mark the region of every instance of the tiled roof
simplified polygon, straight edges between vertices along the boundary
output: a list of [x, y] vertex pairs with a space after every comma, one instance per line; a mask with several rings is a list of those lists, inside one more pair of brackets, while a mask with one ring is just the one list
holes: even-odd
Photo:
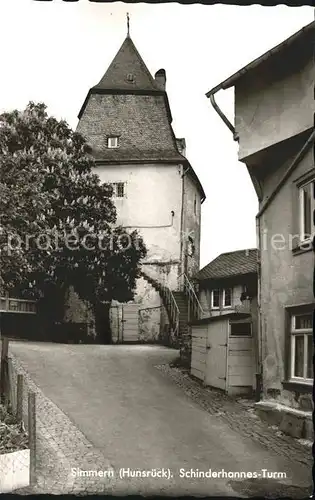
[[229, 277], [243, 275], [257, 272], [257, 249], [245, 249], [232, 252], [223, 253], [216, 258], [199, 271], [195, 276], [197, 280], [202, 281], [212, 279], [228, 278]]
[[[96, 90], [104, 90], [108, 89], [113, 90], [160, 90], [144, 62], [130, 37], [128, 35], [101, 80], [93, 89]], [[128, 81], [128, 74], [130, 79]]]
[[[131, 93], [127, 95], [110, 93], [106, 94], [93, 93], [89, 97], [83, 114], [77, 127], [77, 131], [86, 137], [92, 149], [95, 159], [115, 162], [131, 160], [165, 161], [170, 160], [182, 163], [186, 160], [178, 151], [174, 133], [167, 112], [166, 102], [163, 95], [139, 95]], [[119, 148], [107, 148], [107, 137], [111, 135], [119, 137]]]

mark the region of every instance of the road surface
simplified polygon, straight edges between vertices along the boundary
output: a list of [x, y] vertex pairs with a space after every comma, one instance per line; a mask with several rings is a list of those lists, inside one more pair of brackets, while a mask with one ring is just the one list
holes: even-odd
[[[141, 346], [65, 345], [49, 343], [12, 342], [9, 349], [20, 361], [38, 387], [42, 390], [45, 396], [55, 403], [84, 435], [94, 448], [100, 451], [108, 460], [117, 478], [117, 491], [122, 492], [126, 483], [126, 491], [153, 494], [184, 495], [223, 495], [248, 496], [248, 486], [254, 482], [258, 485], [257, 495], [273, 489], [272, 484], [283, 486], [305, 487], [310, 484], [310, 471], [301, 464], [296, 464], [265, 448], [254, 440], [242, 437], [216, 415], [211, 415], [203, 409], [158, 369], [156, 365], [168, 363], [177, 357], [177, 351], [157, 346]], [[120, 468], [143, 471], [161, 470], [170, 477], [127, 478], [121, 481], [118, 477]], [[225, 477], [223, 472], [259, 473], [261, 477], [235, 481], [235, 478]], [[210, 470], [215, 473], [221, 471], [221, 478], [190, 477]], [[266, 479], [264, 470], [281, 475], [277, 477]], [[77, 459], [74, 467], [81, 467]], [[98, 463], [100, 471], [103, 464]]]

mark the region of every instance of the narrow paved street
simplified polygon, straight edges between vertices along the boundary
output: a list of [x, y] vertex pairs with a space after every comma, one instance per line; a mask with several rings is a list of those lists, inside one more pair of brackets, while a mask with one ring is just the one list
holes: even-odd
[[[311, 482], [311, 471], [307, 466], [267, 449], [256, 441], [237, 432], [220, 416], [220, 412], [210, 414], [191, 398], [161, 370], [157, 369], [157, 365], [168, 363], [177, 357], [177, 351], [157, 346], [121, 346], [69, 345], [41, 343], [11, 342], [10, 349], [20, 367], [25, 369], [38, 388], [38, 428], [46, 439], [38, 446], [43, 476], [49, 465], [49, 470], [43, 484], [55, 484], [56, 491], [73, 492], [85, 491], [89, 493], [102, 490], [110, 493], [230, 495], [238, 496], [263, 495], [278, 490], [284, 494], [302, 496]], [[261, 475], [256, 479], [212, 478], [197, 478], [181, 477], [181, 469], [198, 471], [255, 472]], [[147, 470], [161, 468], [170, 469], [171, 478], [119, 478], [120, 468]], [[74, 476], [73, 467], [82, 470], [112, 470], [113, 478], [91, 478]], [[286, 473], [286, 478], [265, 479], [263, 469], [276, 473]], [[59, 470], [60, 477], [51, 477], [57, 473], [52, 461], [56, 460], [62, 460], [64, 471]], [[45, 459], [45, 443], [51, 448]], [[306, 447], [305, 454], [312, 453]]]

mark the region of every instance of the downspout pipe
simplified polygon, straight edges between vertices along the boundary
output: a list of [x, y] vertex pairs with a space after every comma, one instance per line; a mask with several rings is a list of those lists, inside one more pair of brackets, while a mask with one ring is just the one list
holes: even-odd
[[256, 232], [257, 250], [258, 248], [257, 257], [257, 275], [258, 279], [257, 288], [258, 292], [257, 297], [257, 306], [258, 310], [257, 319], [257, 339], [255, 343], [256, 351], [256, 365], [257, 371], [255, 376], [256, 380], [255, 394], [255, 398], [256, 402], [260, 402], [263, 389], [263, 374], [262, 357], [263, 359], [262, 350], [263, 345], [262, 342], [262, 325], [261, 302], [261, 258], [260, 251], [261, 241], [260, 218], [256, 218]]
[[219, 107], [215, 100], [214, 94], [221, 90], [221, 86], [218, 86], [208, 92], [206, 95], [209, 98], [212, 105], [215, 110], [222, 120], [232, 133], [235, 138], [235, 128], [231, 123], [226, 116]]

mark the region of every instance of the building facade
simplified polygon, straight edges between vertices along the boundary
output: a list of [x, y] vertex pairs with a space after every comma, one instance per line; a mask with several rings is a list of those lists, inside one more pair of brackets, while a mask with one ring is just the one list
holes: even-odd
[[249, 301], [253, 303], [254, 308], [257, 308], [257, 276], [257, 249], [246, 249], [221, 254], [203, 268], [196, 274], [195, 278], [198, 283], [199, 294], [199, 298], [203, 311], [204, 317], [209, 317], [227, 314], [240, 310], [244, 310]]
[[272, 413], [286, 432], [290, 427], [298, 438], [306, 434], [311, 425], [310, 416], [312, 405], [313, 363], [313, 349], [312, 328], [314, 304], [312, 277], [313, 263], [311, 240], [314, 230], [313, 213], [315, 206], [314, 129], [314, 53], [315, 23], [313, 22], [285, 41], [247, 66], [208, 93], [211, 100], [215, 106], [214, 95], [219, 90], [235, 86], [235, 126], [229, 123], [221, 110], [221, 116], [232, 131], [239, 144], [239, 158], [247, 167], [259, 200], [259, 211], [256, 218], [260, 260], [259, 293], [260, 320], [259, 345], [264, 402], [260, 410], [266, 414]]
[[90, 90], [80, 111], [77, 131], [85, 137], [90, 145], [96, 162], [96, 171], [102, 182], [112, 184], [114, 200], [117, 210], [117, 225], [123, 226], [127, 232], [136, 229], [142, 237], [147, 248], [147, 255], [142, 264], [142, 277], [138, 279], [134, 302], [138, 304], [139, 326], [137, 335], [135, 330], [134, 340], [147, 341], [158, 341], [164, 324], [168, 324], [168, 315], [158, 288], [161, 284], [171, 291], [179, 290], [182, 273], [191, 276], [199, 269], [201, 204], [206, 196], [196, 174], [185, 156], [185, 139], [176, 139], [172, 127], [172, 117], [166, 90], [166, 70], [159, 70], [153, 78], [128, 34], [101, 81]]

